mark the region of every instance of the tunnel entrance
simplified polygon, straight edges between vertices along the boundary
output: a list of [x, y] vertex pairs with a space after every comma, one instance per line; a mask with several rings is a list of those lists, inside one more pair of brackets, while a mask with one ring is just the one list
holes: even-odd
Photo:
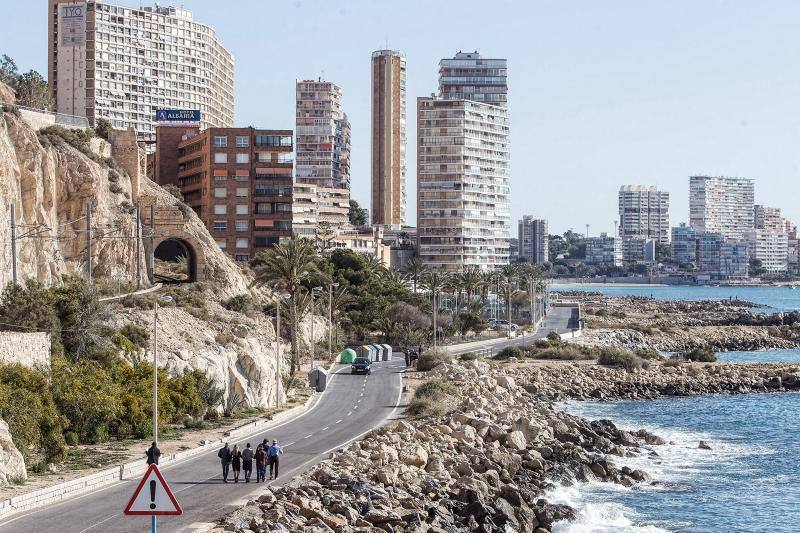
[[183, 239], [171, 237], [160, 242], [154, 251], [154, 276], [156, 280], [168, 283], [189, 283], [197, 281], [197, 264], [195, 252], [191, 245]]

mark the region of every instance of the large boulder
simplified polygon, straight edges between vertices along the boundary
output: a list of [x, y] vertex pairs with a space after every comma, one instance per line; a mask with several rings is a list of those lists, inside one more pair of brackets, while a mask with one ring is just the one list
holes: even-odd
[[0, 419], [0, 484], [8, 484], [12, 482], [27, 480], [27, 473], [24, 459], [21, 453], [14, 444], [11, 438], [8, 424], [4, 421]]

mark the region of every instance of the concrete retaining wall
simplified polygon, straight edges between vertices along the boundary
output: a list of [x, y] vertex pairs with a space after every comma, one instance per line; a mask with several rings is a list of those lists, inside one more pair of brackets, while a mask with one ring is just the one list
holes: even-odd
[[0, 362], [9, 364], [16, 363], [31, 367], [36, 366], [50, 367], [50, 357], [51, 341], [49, 333], [39, 332], [35, 333], [0, 331]]

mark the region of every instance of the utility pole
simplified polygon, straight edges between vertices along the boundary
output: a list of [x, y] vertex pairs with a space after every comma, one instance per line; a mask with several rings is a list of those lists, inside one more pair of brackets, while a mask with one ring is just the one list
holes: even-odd
[[155, 281], [155, 270], [154, 263], [155, 247], [154, 243], [155, 235], [155, 204], [151, 202], [150, 207], [150, 238], [151, 253], [149, 259], [149, 267], [151, 275], [152, 280]]
[[136, 249], [135, 264], [136, 291], [141, 289], [141, 241], [142, 236], [141, 227], [141, 211], [140, 206], [137, 202], [135, 214]]
[[15, 285], [18, 283], [17, 270], [17, 262], [16, 239], [16, 228], [15, 205], [12, 203], [10, 206], [11, 237], [11, 244], [12, 266], [12, 280]]
[[437, 339], [438, 335], [437, 328], [437, 317], [436, 298], [436, 294], [435, 289], [432, 293], [433, 313], [433, 339], [434, 351], [437, 347]]
[[91, 199], [87, 203], [86, 217], [87, 247], [87, 285], [91, 288], [93, 284], [92, 273], [92, 229], [91, 214], [92, 216]]
[[332, 341], [333, 329], [333, 312], [332, 308], [333, 290], [334, 288], [338, 288], [339, 284], [337, 283], [333, 283], [329, 285], [329, 311], [328, 316], [329, 320], [328, 339], [329, 361], [333, 361], [333, 354], [332, 349], [333, 345]]
[[589, 236], [589, 230], [590, 224], [587, 223], [585, 226], [586, 226], [586, 235], [585, 235], [588, 240]]
[[276, 408], [281, 406], [280, 398], [281, 368], [280, 370], [281, 362], [280, 329], [281, 324], [280, 309], [283, 302], [283, 295], [280, 293], [276, 306], [276, 328], [275, 332], [276, 356]]

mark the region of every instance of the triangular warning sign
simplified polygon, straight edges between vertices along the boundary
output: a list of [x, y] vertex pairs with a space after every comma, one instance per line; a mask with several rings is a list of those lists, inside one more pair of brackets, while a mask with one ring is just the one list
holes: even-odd
[[123, 514], [130, 515], [182, 515], [182, 510], [156, 465], [152, 464], [146, 472], [125, 509]]

